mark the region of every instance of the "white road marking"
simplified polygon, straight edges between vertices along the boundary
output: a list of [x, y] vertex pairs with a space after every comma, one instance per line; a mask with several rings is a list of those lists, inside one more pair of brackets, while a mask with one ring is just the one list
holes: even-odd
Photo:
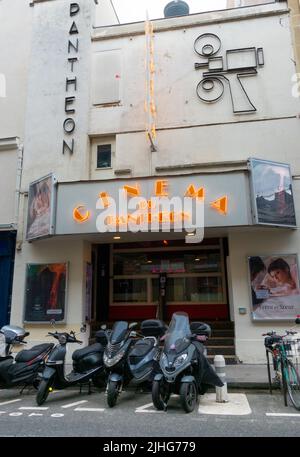
[[50, 408], [48, 407], [20, 407], [19, 410], [47, 410]]
[[39, 413], [32, 413], [28, 415], [28, 417], [37, 416], [43, 416], [43, 414]]
[[224, 415], [248, 415], [252, 412], [245, 394], [228, 394], [228, 403], [216, 403], [216, 394], [214, 393], [212, 394], [207, 394], [201, 398], [199, 408], [198, 410], [199, 414]]
[[[164, 413], [164, 411], [160, 411], [155, 409], [154, 408], [153, 403], [149, 403], [149, 404], [144, 405], [140, 407], [136, 408], [135, 413]], [[150, 407], [151, 407], [154, 409], [149, 410]]]
[[296, 414], [298, 413], [266, 413], [266, 416], [273, 417], [296, 417], [300, 418], [300, 413]]
[[79, 411], [94, 412], [101, 412], [105, 411], [105, 408], [75, 408], [74, 411]]
[[22, 399], [14, 399], [16, 400], [12, 400], [0, 403], [0, 406], [13, 403], [20, 401], [22, 401]]
[[50, 417], [59, 418], [64, 417], [64, 414], [59, 413], [55, 413], [50, 415], [52, 416]]
[[62, 406], [60, 407], [63, 408], [68, 408], [79, 405], [80, 404], [86, 403], [87, 401], [88, 400], [84, 400], [80, 401], [69, 404]]

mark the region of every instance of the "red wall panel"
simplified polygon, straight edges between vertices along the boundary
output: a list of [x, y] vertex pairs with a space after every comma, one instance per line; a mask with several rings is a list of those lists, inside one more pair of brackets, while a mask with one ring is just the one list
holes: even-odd
[[[186, 312], [191, 320], [201, 319], [202, 320], [226, 320], [229, 318], [227, 305], [221, 304], [197, 305], [182, 305], [167, 305], [167, 314], [168, 320], [170, 320], [174, 312]], [[150, 319], [156, 317], [157, 306], [125, 306], [111, 306], [109, 313], [109, 321], [124, 320], [129, 320], [127, 321]]]

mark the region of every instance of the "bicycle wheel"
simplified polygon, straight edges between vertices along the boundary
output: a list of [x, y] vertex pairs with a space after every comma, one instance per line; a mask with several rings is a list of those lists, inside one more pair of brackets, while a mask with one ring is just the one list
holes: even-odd
[[280, 358], [276, 358], [276, 375], [277, 381], [279, 384], [281, 392], [283, 396], [285, 406], [288, 406], [287, 401], [287, 386], [286, 377], [284, 373], [284, 369], [285, 365], [284, 360], [281, 355]]
[[300, 377], [293, 363], [289, 360], [287, 360], [286, 363], [284, 371], [287, 390], [290, 399], [295, 409], [300, 411]]

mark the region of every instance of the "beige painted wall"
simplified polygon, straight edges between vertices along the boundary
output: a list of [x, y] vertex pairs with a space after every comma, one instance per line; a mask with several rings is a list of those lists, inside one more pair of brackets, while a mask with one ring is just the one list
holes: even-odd
[[0, 138], [16, 137], [17, 136], [23, 141], [24, 134], [25, 112], [29, 63], [31, 28], [32, 8], [29, 7], [29, 0], [1, 0], [0, 5], [0, 74], [5, 74], [7, 98], [0, 98]]
[[[300, 234], [299, 230], [281, 230], [262, 228], [255, 231], [231, 232], [229, 235], [229, 264], [233, 282], [232, 294], [234, 303], [234, 316], [236, 340], [236, 353], [240, 360], [246, 363], [265, 363], [265, 354], [262, 333], [272, 330], [277, 330], [281, 332], [293, 326], [293, 322], [252, 322], [251, 317], [250, 298], [249, 291], [247, 257], [249, 256], [282, 254], [292, 254], [299, 253], [300, 239]], [[300, 191], [300, 180], [295, 180], [293, 184], [294, 194], [299, 195]], [[298, 224], [300, 219], [300, 204], [299, 197], [296, 201], [296, 210]], [[247, 307], [247, 315], [239, 315], [238, 307]]]
[[29, 0], [1, 0], [0, 5], [0, 75], [5, 79], [6, 93], [0, 97], [0, 205], [1, 209], [0, 224], [9, 224], [17, 222], [16, 207], [17, 168], [19, 151], [17, 143], [22, 144], [24, 139], [25, 119], [25, 112], [27, 91], [31, 30], [31, 16], [32, 10], [29, 6]]
[[[23, 326], [25, 280], [26, 263], [68, 262], [68, 273], [66, 303], [67, 314], [66, 315], [66, 325], [62, 324], [57, 324], [58, 331], [68, 330], [73, 330], [78, 333], [84, 321], [84, 315], [85, 311], [83, 305], [85, 301], [85, 268], [86, 262], [91, 262], [91, 253], [90, 244], [78, 238], [68, 239], [53, 239], [43, 240], [33, 243], [24, 243], [21, 251], [16, 253], [12, 302], [11, 324]], [[30, 345], [45, 342], [45, 336], [51, 329], [51, 325], [47, 324], [25, 324], [25, 328], [31, 333], [28, 339]], [[89, 328], [87, 333], [83, 333], [77, 337], [87, 345], [89, 333]], [[78, 349], [78, 345], [71, 345], [71, 351]]]
[[0, 170], [1, 174], [0, 185], [0, 206], [1, 210], [0, 215], [0, 224], [11, 224], [17, 222], [17, 217], [15, 212], [16, 206], [16, 179], [18, 156], [18, 149], [7, 149], [2, 151], [0, 147]]

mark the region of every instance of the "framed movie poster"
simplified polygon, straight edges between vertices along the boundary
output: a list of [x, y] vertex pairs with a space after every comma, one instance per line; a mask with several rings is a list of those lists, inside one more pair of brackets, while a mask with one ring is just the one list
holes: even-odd
[[54, 233], [54, 223], [56, 188], [57, 181], [53, 174], [49, 175], [31, 183], [29, 187], [28, 200], [27, 227], [26, 238], [28, 241], [48, 236]]
[[68, 267], [67, 263], [51, 263], [47, 264], [27, 264], [26, 269], [25, 311], [24, 322], [38, 322], [40, 323], [47, 322], [53, 319], [58, 322], [65, 322], [66, 310], [67, 282], [67, 275]]
[[296, 220], [293, 191], [292, 188], [292, 178], [290, 168], [288, 164], [280, 163], [257, 159], [249, 159], [250, 178], [252, 194], [252, 201], [254, 220], [255, 224], [271, 225], [296, 228]]
[[252, 319], [257, 320], [295, 320], [296, 316], [300, 314], [300, 296], [298, 259], [297, 254], [288, 254], [284, 255], [260, 256], [252, 256], [248, 258], [249, 276], [252, 311]]

